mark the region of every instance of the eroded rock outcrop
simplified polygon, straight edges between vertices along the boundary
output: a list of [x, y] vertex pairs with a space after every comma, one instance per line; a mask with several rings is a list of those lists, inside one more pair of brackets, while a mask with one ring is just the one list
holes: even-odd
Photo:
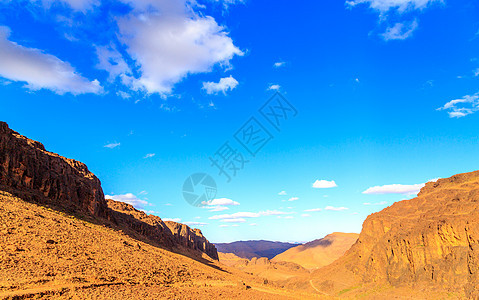
[[[378, 285], [385, 284], [395, 287], [420, 285], [425, 286], [436, 286], [449, 291], [463, 293], [467, 297], [478, 297], [479, 283], [479, 171], [469, 173], [459, 174], [446, 179], [440, 179], [436, 182], [428, 182], [415, 199], [400, 201], [381, 211], [371, 215], [365, 220], [359, 239], [345, 255], [331, 265], [315, 272], [314, 277], [316, 286], [326, 290], [334, 290], [338, 287], [343, 288], [348, 284], [363, 284]], [[350, 280], [345, 285], [344, 280]], [[336, 283], [341, 282], [342, 287]]]
[[214, 245], [207, 240], [199, 229], [194, 229], [184, 224], [168, 221], [164, 222], [161, 218], [153, 215], [149, 215], [136, 209], [132, 205], [108, 199], [107, 203], [116, 219], [122, 224], [126, 224], [137, 232], [155, 241], [161, 240], [163, 245], [172, 248], [182, 248], [200, 251], [205, 253], [213, 259], [218, 260], [218, 254]]
[[40, 143], [27, 138], [10, 129], [6, 123], [0, 121], [0, 189], [11, 193], [25, 200], [37, 203], [47, 204], [69, 212], [92, 217], [101, 223], [111, 224], [131, 233], [141, 239], [147, 239], [155, 243], [170, 249], [202, 252], [217, 260], [218, 256], [215, 246], [208, 241], [198, 229], [192, 229], [186, 225], [173, 222], [163, 222], [159, 217], [146, 214], [125, 203], [105, 199], [100, 181], [94, 174], [90, 172], [85, 164], [72, 159], [65, 158], [57, 154], [46, 151], [44, 146]]
[[52, 203], [67, 210], [88, 212], [96, 216], [107, 217], [107, 207], [99, 179], [89, 171], [86, 165], [75, 160], [62, 157], [57, 154], [46, 151], [44, 146], [40, 143], [27, 138], [10, 129], [6, 123], [0, 121], [0, 188], [8, 191], [24, 199], [42, 203]]

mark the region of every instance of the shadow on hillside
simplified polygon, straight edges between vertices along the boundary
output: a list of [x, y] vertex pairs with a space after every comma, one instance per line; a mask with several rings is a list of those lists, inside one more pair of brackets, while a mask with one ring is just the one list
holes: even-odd
[[[114, 210], [107, 206], [107, 218], [94, 217], [91, 213], [83, 211], [71, 205], [60, 205], [36, 192], [24, 191], [19, 191], [6, 186], [0, 185], [0, 191], [4, 191], [27, 202], [56, 211], [60, 214], [71, 216], [82, 221], [109, 228], [122, 233], [133, 239], [163, 250], [175, 253], [192, 259], [200, 263], [225, 273], [230, 273], [208, 259], [202, 257], [202, 252], [184, 247], [185, 246], [178, 246], [179, 241], [176, 241], [164, 231], [159, 230], [159, 227], [151, 225], [139, 220], [128, 214]], [[135, 246], [131, 245], [125, 243], [125, 246]]]

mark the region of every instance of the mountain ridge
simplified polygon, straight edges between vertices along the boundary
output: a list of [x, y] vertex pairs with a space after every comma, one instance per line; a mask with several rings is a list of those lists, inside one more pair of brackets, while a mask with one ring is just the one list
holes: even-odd
[[54, 208], [111, 226], [119, 226], [135, 236], [153, 240], [152, 242], [172, 250], [182, 252], [188, 255], [200, 256], [202, 252], [218, 261], [218, 255], [215, 246], [206, 239], [198, 229], [192, 229], [184, 224], [165, 223], [159, 217], [146, 214], [125, 203], [105, 199], [100, 180], [91, 172], [85, 164], [75, 160], [63, 157], [58, 154], [47, 151], [42, 143], [30, 139], [9, 128], [7, 123], [0, 121], [0, 190], [8, 192], [20, 198], [34, 203], [48, 205]]
[[[323, 292], [332, 294], [344, 291], [344, 295], [353, 296], [372, 290], [391, 289], [398, 291], [410, 291], [411, 286], [428, 297], [430, 292], [447, 294], [453, 292], [468, 298], [479, 298], [479, 292], [479, 206], [479, 171], [454, 175], [450, 177], [427, 183], [415, 198], [397, 202], [379, 212], [369, 215], [363, 224], [363, 228], [357, 241], [343, 256], [331, 264], [313, 272], [310, 278], [315, 287]], [[304, 281], [292, 280], [289, 286], [309, 286]]]
[[314, 269], [322, 267], [331, 263], [343, 255], [355, 242], [360, 234], [354, 233], [333, 232], [320, 239], [317, 239], [291, 248], [275, 256], [271, 261], [274, 262], [278, 262], [282, 261], [295, 263], [307, 269]]

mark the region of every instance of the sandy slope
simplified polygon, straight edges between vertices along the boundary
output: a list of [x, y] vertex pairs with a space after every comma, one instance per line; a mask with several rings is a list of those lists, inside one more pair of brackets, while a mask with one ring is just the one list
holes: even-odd
[[46, 297], [80, 299], [90, 298], [105, 299], [147, 299], [164, 298], [187, 299], [258, 299], [317, 298], [312, 294], [297, 293], [266, 284], [260, 279], [242, 272], [220, 265], [206, 256], [202, 259], [195, 260], [134, 239], [118, 230], [79, 219], [73, 216], [21, 200], [4, 192], [0, 192], [0, 299], [4, 298], [19, 299], [29, 297]]
[[356, 241], [359, 235], [355, 233], [347, 233], [335, 232], [321, 239], [319, 239], [291, 248], [280, 254], [279, 254], [272, 259], [273, 262], [278, 262], [282, 261], [287, 262], [292, 262], [300, 265], [308, 269], [314, 269], [322, 267], [331, 263], [342, 256]]

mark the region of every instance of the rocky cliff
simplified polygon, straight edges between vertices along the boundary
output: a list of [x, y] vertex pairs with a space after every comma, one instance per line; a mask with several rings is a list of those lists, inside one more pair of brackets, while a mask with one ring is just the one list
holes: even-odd
[[0, 121], [0, 190], [7, 191], [25, 200], [32, 202], [44, 204], [72, 213], [93, 217], [98, 222], [118, 227], [133, 234], [138, 238], [151, 240], [152, 242], [173, 250], [200, 251], [217, 260], [218, 256], [215, 246], [208, 242], [199, 229], [192, 229], [186, 225], [173, 222], [164, 222], [158, 217], [146, 214], [133, 208], [128, 204], [105, 199], [100, 181], [83, 163], [46, 151], [44, 146], [40, 143], [29, 139], [10, 129], [6, 123]]
[[42, 203], [51, 203], [71, 211], [80, 211], [88, 212], [96, 216], [107, 217], [107, 207], [99, 179], [89, 171], [86, 165], [73, 159], [68, 159], [47, 151], [41, 143], [29, 139], [10, 129], [6, 123], [0, 121], [0, 188], [8, 191], [24, 199]]
[[168, 221], [164, 222], [161, 218], [153, 215], [149, 215], [136, 209], [132, 205], [108, 199], [107, 204], [115, 218], [122, 224], [126, 224], [140, 234], [156, 241], [162, 241], [162, 245], [172, 248], [186, 249], [195, 250], [206, 253], [211, 258], [218, 260], [218, 254], [215, 246], [207, 240], [199, 229], [194, 229], [184, 224]]
[[313, 275], [315, 287], [327, 292], [337, 291], [348, 286], [359, 285], [371, 286], [416, 287], [439, 289], [474, 298], [479, 297], [479, 244], [479, 171], [469, 173], [459, 174], [446, 179], [440, 179], [436, 182], [428, 182], [415, 199], [400, 201], [377, 213], [371, 215], [365, 220], [359, 239], [345, 255], [331, 265], [314, 272]]

